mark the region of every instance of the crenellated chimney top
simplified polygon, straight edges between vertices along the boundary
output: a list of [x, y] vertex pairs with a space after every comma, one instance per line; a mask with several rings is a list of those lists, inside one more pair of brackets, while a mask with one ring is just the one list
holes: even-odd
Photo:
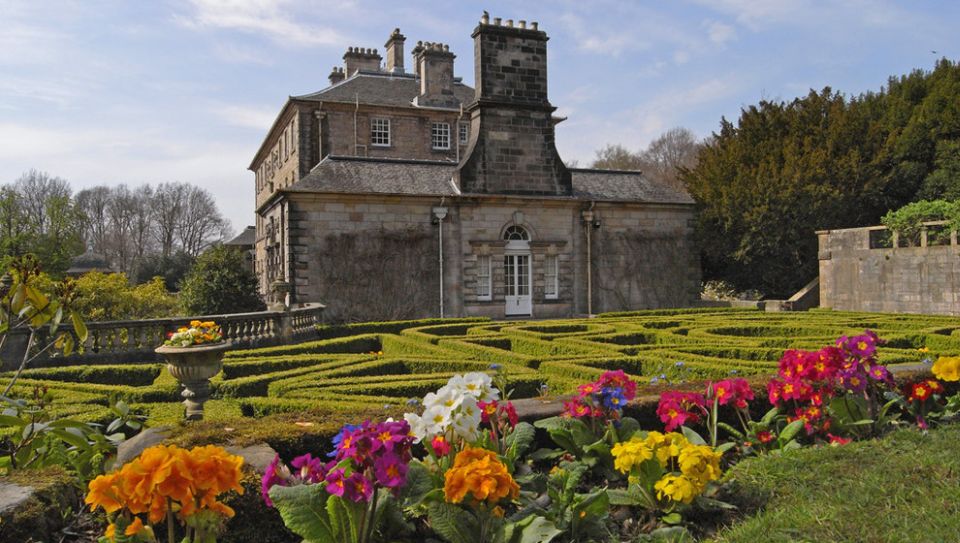
[[416, 100], [416, 104], [421, 106], [444, 107], [455, 108], [459, 106], [459, 102], [454, 94], [454, 63], [455, 55], [451, 52], [447, 44], [428, 42], [418, 42], [415, 52], [418, 65], [417, 73], [420, 77], [420, 92]]
[[547, 36], [534, 21], [528, 26], [525, 20], [519, 20], [519, 26], [514, 26], [511, 18], [501, 25], [502, 18], [494, 17], [491, 25], [489, 13], [484, 13], [472, 36], [475, 42], [475, 74], [476, 100], [467, 107], [470, 116], [472, 137], [469, 149], [460, 164], [455, 177], [461, 191], [467, 193], [526, 194], [568, 196], [572, 193], [571, 175], [556, 150], [553, 110], [547, 95]]
[[382, 58], [376, 49], [356, 47], [349, 47], [343, 57], [346, 77], [354, 75], [358, 70], [371, 71], [379, 71]]
[[345, 79], [345, 74], [343, 68], [334, 66], [329, 76], [330, 85], [337, 84]]

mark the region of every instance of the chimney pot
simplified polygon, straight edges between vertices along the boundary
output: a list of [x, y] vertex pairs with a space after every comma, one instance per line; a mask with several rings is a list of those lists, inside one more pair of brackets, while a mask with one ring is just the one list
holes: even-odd
[[519, 20], [519, 27], [522, 29], [526, 29], [526, 21], [524, 20]]
[[513, 21], [512, 19], [508, 19], [507, 22], [507, 27], [512, 28], [513, 28]]
[[538, 22], [534, 21], [532, 22], [531, 23], [531, 28], [534, 30], [538, 30]]
[[498, 26], [502, 25], [501, 24], [502, 19], [499, 17], [495, 17], [494, 20], [494, 25]]
[[487, 11], [483, 11], [480, 22], [485, 25], [490, 23], [490, 19], [489, 14]]

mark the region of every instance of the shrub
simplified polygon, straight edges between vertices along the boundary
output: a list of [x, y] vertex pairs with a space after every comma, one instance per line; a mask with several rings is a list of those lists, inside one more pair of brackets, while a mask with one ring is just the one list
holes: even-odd
[[180, 298], [183, 309], [187, 314], [202, 315], [250, 312], [263, 310], [265, 306], [258, 294], [257, 280], [244, 258], [243, 252], [235, 248], [220, 245], [212, 248], [198, 257], [194, 265], [184, 279], [181, 286]]

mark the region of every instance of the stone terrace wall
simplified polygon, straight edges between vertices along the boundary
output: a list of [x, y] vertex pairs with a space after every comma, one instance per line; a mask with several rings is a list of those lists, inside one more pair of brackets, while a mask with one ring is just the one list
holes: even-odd
[[928, 223], [917, 239], [906, 240], [891, 234], [883, 227], [874, 227], [823, 231], [817, 232], [819, 241], [820, 306], [839, 310], [960, 315], [960, 247], [957, 243], [957, 234], [944, 229], [943, 223]]

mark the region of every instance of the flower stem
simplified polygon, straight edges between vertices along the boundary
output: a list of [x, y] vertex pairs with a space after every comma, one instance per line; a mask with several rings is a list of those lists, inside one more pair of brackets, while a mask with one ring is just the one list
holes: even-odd
[[175, 543], [174, 521], [171, 500], [168, 498], [167, 526], [167, 535], [168, 543]]
[[372, 539], [376, 524], [376, 510], [379, 491], [375, 489], [372, 496], [369, 512], [369, 523], [367, 536], [363, 539], [363, 543], [366, 543], [372, 540]]

